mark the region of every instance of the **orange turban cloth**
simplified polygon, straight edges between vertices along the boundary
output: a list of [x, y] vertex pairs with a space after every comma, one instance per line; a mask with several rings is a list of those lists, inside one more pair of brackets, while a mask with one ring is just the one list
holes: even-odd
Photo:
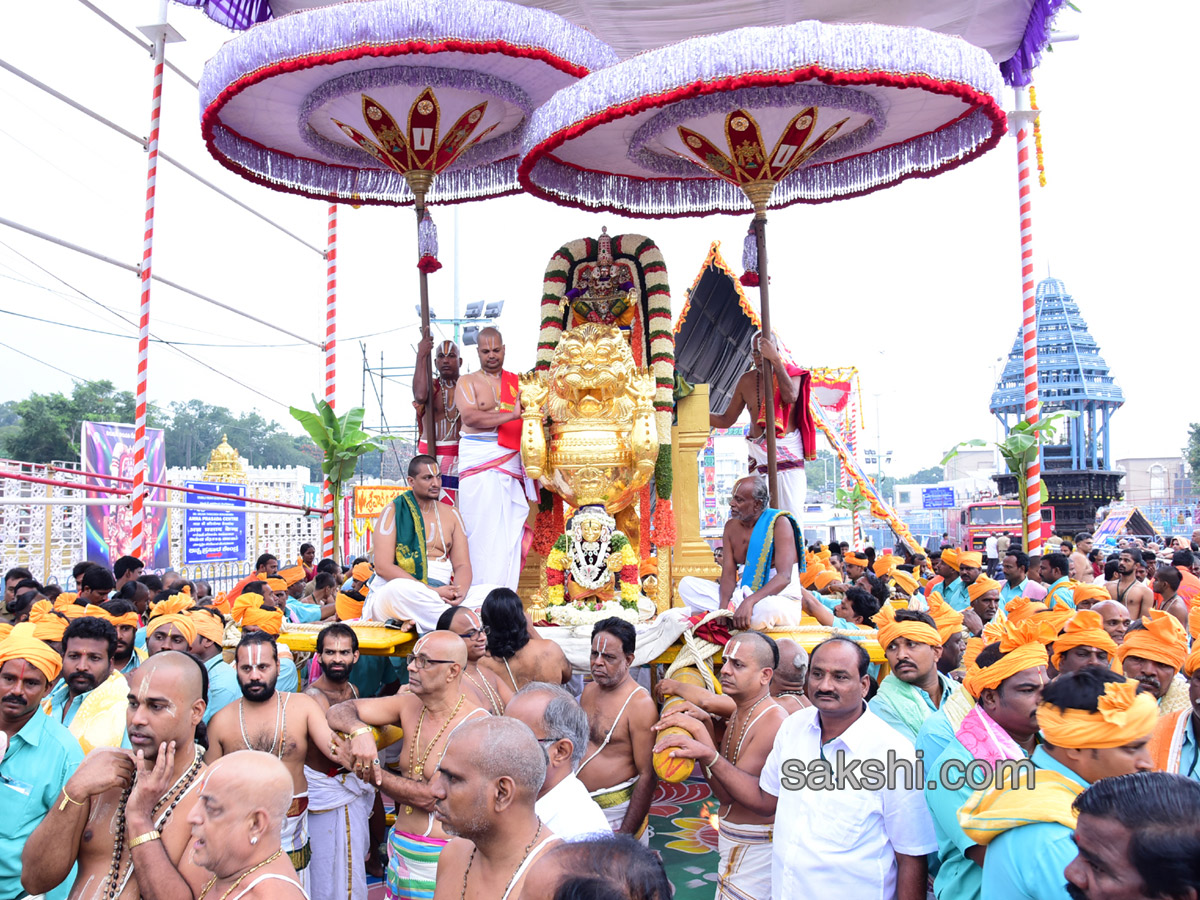
[[1141, 619], [1144, 629], [1127, 631], [1123, 642], [1117, 650], [1118, 659], [1122, 662], [1130, 655], [1162, 663], [1170, 666], [1178, 672], [1183, 666], [1187, 656], [1187, 636], [1183, 627], [1174, 616], [1162, 610], [1153, 610]]
[[282, 629], [283, 613], [277, 609], [273, 611], [263, 609], [263, 599], [261, 595], [252, 593], [243, 593], [238, 596], [233, 605], [232, 616], [241, 627], [251, 626], [274, 635], [279, 635]]
[[174, 613], [160, 614], [151, 618], [147, 626], [147, 636], [164, 627], [175, 626], [185, 638], [189, 645], [195, 642], [198, 633], [196, 624], [191, 615], [185, 613]]
[[959, 567], [964, 565], [974, 568], [982, 568], [983, 564], [983, 557], [981, 552], [977, 551], [963, 551], [957, 554], [957, 562]]
[[1046, 741], [1055, 746], [1072, 749], [1100, 749], [1121, 747], [1151, 735], [1158, 721], [1158, 707], [1152, 693], [1137, 693], [1137, 682], [1131, 679], [1122, 682], [1106, 683], [1104, 694], [1099, 697], [1097, 712], [1075, 709], [1064, 710], [1045, 702], [1039, 704], [1036, 715], [1039, 729]]
[[915, 643], [921, 643], [939, 647], [943, 644], [939, 632], [925, 623], [917, 621], [896, 621], [894, 607], [889, 603], [884, 603], [879, 612], [875, 615], [874, 620], [878, 633], [878, 643], [885, 651], [892, 642], [898, 638], [905, 638]]
[[905, 593], [911, 596], [917, 591], [918, 585], [917, 579], [910, 573], [897, 569], [891, 573], [891, 577], [895, 584], [901, 588]]
[[149, 613], [149, 619], [152, 620], [159, 616], [182, 613], [194, 608], [194, 603], [190, 597], [182, 594], [176, 594], [153, 606]]
[[213, 599], [212, 603], [213, 607], [217, 609], [226, 615], [230, 615], [232, 607], [228, 599], [227, 592], [219, 592]]
[[78, 596], [76, 592], [61, 592], [55, 599], [54, 606], [58, 611], [62, 612], [65, 606], [73, 605]]
[[928, 599], [929, 613], [936, 623], [943, 645], [955, 633], [962, 629], [963, 617], [962, 613], [955, 610], [941, 598], [941, 596], [936, 593]]
[[51, 642], [61, 642], [65, 631], [69, 623], [69, 619], [52, 608], [50, 603], [46, 601], [37, 601], [30, 612], [29, 622], [33, 625], [32, 635], [36, 640]]
[[804, 572], [800, 573], [799, 578], [801, 585], [805, 588], [811, 589], [814, 585], [818, 571], [815, 567], [809, 566]]
[[224, 639], [224, 628], [219, 618], [201, 610], [197, 609], [189, 613], [197, 635], [208, 639], [219, 647], [223, 645]]
[[816, 553], [817, 558], [824, 562], [828, 562], [832, 556], [832, 551], [826, 548], [824, 548]]
[[4, 622], [0, 622], [0, 641], [1, 641], [9, 636], [13, 630], [14, 626], [10, 623]]
[[639, 566], [638, 574], [640, 579], [645, 577], [650, 574], [657, 575], [659, 570], [657, 557], [652, 557], [642, 561]]
[[353, 596], [347, 593], [339, 592], [336, 598], [335, 605], [336, 616], [340, 620], [352, 620], [361, 618], [364, 603], [364, 599], [355, 599], [361, 596], [355, 592]]
[[286, 581], [279, 577], [270, 577], [265, 579], [265, 583], [273, 592], [280, 593], [285, 593], [287, 589], [288, 585]]
[[1095, 602], [1112, 599], [1108, 591], [1104, 586], [1093, 584], [1076, 583], [1072, 586], [1073, 592], [1073, 599], [1077, 608], [1082, 600], [1091, 600]]
[[963, 686], [977, 700], [983, 689], [996, 689], [1006, 679], [1026, 670], [1045, 666], [1049, 663], [1046, 646], [1054, 637], [1052, 631], [1033, 622], [1026, 622], [1019, 625], [1009, 625], [1000, 641], [1000, 650], [1004, 655], [996, 662], [985, 668], [972, 668], [964, 679]]
[[818, 591], [823, 591], [832, 583], [839, 580], [840, 577], [837, 572], [831, 569], [828, 569], [817, 573], [814, 579], [814, 584]]
[[976, 581], [967, 587], [969, 598], [972, 601], [980, 598], [983, 594], [993, 590], [999, 591], [1001, 587], [1000, 582], [985, 576], [980, 575]]
[[1110, 663], [1117, 652], [1117, 646], [1103, 626], [1103, 620], [1100, 614], [1091, 610], [1081, 610], [1073, 614], [1066, 623], [1065, 631], [1056, 638], [1053, 645], [1052, 663], [1057, 669], [1065, 652], [1075, 647], [1084, 646], [1095, 647], [1103, 650], [1107, 653]]
[[305, 572], [302, 566], [298, 565], [288, 568], [279, 570], [277, 576], [284, 581], [288, 588], [305, 578]]
[[1037, 613], [1047, 610], [1046, 604], [1022, 596], [1013, 599], [1005, 607], [1007, 619], [1014, 624], [1025, 620]]
[[953, 548], [946, 548], [941, 551], [940, 559], [957, 572], [959, 568], [959, 556], [958, 551]]
[[71, 619], [82, 617], [89, 614], [84, 606], [78, 605], [75, 602], [78, 594], [72, 593], [63, 593], [56, 598], [53, 605], [54, 610], [66, 616]]
[[125, 613], [119, 616], [115, 616], [109, 613], [100, 605], [92, 605], [87, 608], [87, 614], [107, 621], [115, 627], [124, 626], [138, 628], [140, 623], [137, 613], [133, 611]]
[[1198, 643], [1186, 659], [1184, 667], [1184, 675], [1190, 678], [1200, 667], [1200, 643]]
[[365, 582], [371, 578], [373, 574], [373, 569], [370, 563], [366, 562], [360, 562], [352, 568], [351, 574], [354, 581]]
[[0, 644], [0, 666], [11, 660], [23, 660], [38, 668], [46, 677], [48, 681], [54, 681], [62, 670], [62, 657], [50, 648], [42, 641], [21, 633], [10, 633]]
[[1189, 613], [1188, 624], [1188, 631], [1191, 637], [1194, 642], [1200, 642], [1200, 603], [1193, 603]]
[[976, 659], [986, 644], [982, 637], [972, 637], [967, 640], [963, 654], [962, 665], [969, 673], [974, 667]]
[[884, 577], [897, 568], [899, 561], [895, 554], [884, 554], [876, 558], [871, 568], [877, 577]]

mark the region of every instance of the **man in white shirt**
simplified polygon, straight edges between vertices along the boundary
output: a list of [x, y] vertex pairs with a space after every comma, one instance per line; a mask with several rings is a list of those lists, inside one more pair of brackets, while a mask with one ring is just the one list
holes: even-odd
[[985, 541], [985, 557], [987, 576], [994, 577], [1000, 562], [998, 537], [994, 534], [989, 534]]
[[532, 681], [515, 694], [505, 708], [505, 716], [520, 720], [530, 728], [548, 757], [546, 777], [535, 805], [535, 811], [547, 828], [564, 841], [574, 841], [598, 837], [611, 837], [613, 832], [603, 811], [574, 773], [582, 760], [587, 747], [588, 723], [586, 713], [562, 686]]
[[[925, 900], [928, 854], [937, 848], [936, 837], [922, 791], [925, 775], [916, 768], [914, 747], [866, 707], [869, 658], [859, 643], [836, 636], [818, 645], [811, 654], [807, 692], [813, 706], [793, 714], [781, 726], [759, 780], [718, 757], [711, 765], [710, 781], [716, 779], [736, 801], [762, 814], [775, 814], [771, 896], [776, 900], [822, 897], [867, 900]], [[672, 748], [673, 756], [709, 761], [713, 750], [692, 737], [671, 735], [661, 740], [656, 749]]]

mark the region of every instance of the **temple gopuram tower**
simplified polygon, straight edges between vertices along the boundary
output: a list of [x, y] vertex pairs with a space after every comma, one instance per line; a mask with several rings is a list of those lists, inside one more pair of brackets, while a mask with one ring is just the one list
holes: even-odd
[[[1096, 510], [1120, 496], [1119, 484], [1124, 473], [1111, 470], [1110, 439], [1110, 417], [1124, 402], [1123, 392], [1114, 380], [1074, 300], [1059, 279], [1049, 278], [1038, 283], [1036, 299], [1039, 393], [1042, 416], [1062, 409], [1077, 411], [1079, 417], [1065, 421], [1056, 434], [1059, 442], [1042, 448], [1042, 476], [1049, 494], [1048, 504], [1055, 508], [1057, 533], [1066, 534], [1093, 530]], [[1022, 342], [1019, 328], [1006, 364], [991, 398], [990, 410], [1008, 430], [1024, 417], [1024, 386]], [[1016, 478], [1004, 473], [995, 477], [1002, 495], [1017, 496]]]
[[221, 443], [211, 451], [209, 461], [204, 472], [204, 480], [209, 482], [243, 484], [247, 483], [247, 473], [238, 451], [228, 444], [227, 435], [223, 435]]

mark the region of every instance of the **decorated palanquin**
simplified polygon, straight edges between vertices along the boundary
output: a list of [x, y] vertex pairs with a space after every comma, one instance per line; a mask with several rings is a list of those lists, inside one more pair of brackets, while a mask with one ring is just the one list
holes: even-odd
[[619, 605], [620, 613], [636, 622], [642, 597], [639, 579], [639, 557], [627, 537], [617, 530], [615, 519], [606, 512], [603, 504], [591, 504], [581, 508], [573, 515], [565, 533], [559, 536], [546, 561], [548, 619], [553, 622], [563, 618], [564, 606], [604, 613], [613, 602]]

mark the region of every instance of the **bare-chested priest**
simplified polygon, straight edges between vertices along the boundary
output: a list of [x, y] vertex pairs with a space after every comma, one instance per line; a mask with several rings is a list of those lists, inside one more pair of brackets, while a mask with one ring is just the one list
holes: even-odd
[[685, 606], [703, 613], [725, 608], [734, 610], [733, 625], [738, 629], [799, 624], [803, 613], [801, 584], [793, 578], [802, 559], [801, 534], [795, 518], [787, 511], [768, 508], [769, 495], [765, 480], [750, 476], [736, 481], [730, 501], [730, 518], [724, 527], [720, 582], [716, 583], [694, 576], [684, 576], [679, 583], [679, 596]]
[[[780, 660], [779, 648], [771, 638], [757, 631], [736, 635], [726, 645], [720, 678], [723, 695], [735, 701], [736, 709], [728, 719], [720, 745], [715, 744], [706, 723], [683, 712], [668, 715], [654, 727], [659, 731], [672, 726], [683, 727], [693, 739], [712, 747], [711, 755], [699, 761], [706, 776], [719, 755], [740, 770], [758, 778], [773, 747], [777, 731], [789, 714], [771, 697], [770, 686]], [[710, 787], [720, 802], [718, 897], [763, 897], [770, 895], [774, 815], [759, 814], [736, 802], [719, 780], [709, 778]]]
[[477, 582], [463, 522], [454, 506], [438, 502], [441, 478], [437, 461], [427, 455], [417, 455], [409, 462], [407, 479], [410, 490], [397, 496], [380, 514], [374, 536], [376, 578], [363, 608], [363, 618], [378, 621], [400, 619], [414, 622], [420, 634], [437, 630], [437, 621], [445, 610], [460, 605], [478, 609], [494, 585]]
[[455, 504], [458, 490], [459, 446], [461, 421], [455, 401], [456, 386], [459, 378], [461, 357], [457, 343], [447, 340], [439, 342], [433, 362], [438, 374], [430, 383], [430, 356], [433, 349], [432, 335], [426, 334], [418, 344], [415, 368], [412, 385], [418, 428], [423, 436], [417, 447], [420, 454], [431, 454], [425, 435], [426, 406], [432, 389], [432, 396], [436, 449], [436, 457], [443, 475], [439, 499], [444, 503]]
[[575, 773], [604, 812], [614, 832], [628, 834], [648, 845], [646, 826], [656, 780], [652, 762], [653, 726], [657, 719], [657, 707], [647, 691], [636, 683], [630, 675], [636, 643], [636, 630], [624, 619], [610, 617], [599, 622], [593, 627], [590, 659], [591, 683], [584, 687], [580, 702], [588, 717], [589, 735], [587, 754]]
[[[775, 642], [780, 656], [770, 683], [771, 696], [789, 715], [811, 705], [804, 695], [804, 685], [808, 664], [808, 652], [792, 639], [784, 638]], [[717, 694], [703, 686], [687, 684], [668, 678], [660, 678], [655, 688], [656, 695], [660, 702], [671, 696], [677, 696], [707, 716], [726, 720], [735, 714], [736, 702], [725, 693]]]
[[521, 423], [518, 375], [504, 369], [505, 349], [499, 330], [488, 326], [479, 332], [477, 345], [481, 369], [459, 378], [455, 393], [461, 424], [458, 505], [465, 523], [473, 572], [477, 581], [516, 589], [524, 557], [524, 535], [530, 500], [538, 500], [531, 481], [526, 478], [520, 454]]
[[205, 710], [203, 665], [193, 657], [174, 651], [164, 651], [150, 658], [129, 675], [127, 729], [132, 751], [101, 747], [91, 752], [65, 785], [62, 800], [52, 807], [26, 843], [22, 857], [22, 884], [31, 895], [40, 894], [63, 881], [77, 861], [78, 869], [70, 900], [151, 900], [197, 896], [210, 876], [187, 852], [192, 837], [188, 817], [197, 801], [204, 764], [203, 751], [194, 739]]
[[206, 757], [209, 765], [227, 754], [246, 749], [263, 751], [274, 755], [284, 763], [293, 778], [293, 799], [283, 823], [282, 847], [290, 857], [305, 892], [309, 890], [309, 864], [311, 856], [307, 817], [309, 797], [303, 766], [311, 748], [324, 752], [331, 747], [332, 735], [320, 705], [309, 695], [276, 690], [279, 673], [279, 662], [274, 636], [263, 632], [244, 632], [235, 650], [235, 667], [242, 698], [226, 706], [211, 719], [208, 732], [210, 745]]
[[[418, 640], [409, 661], [409, 691], [388, 697], [353, 700], [332, 706], [327, 715], [330, 727], [350, 737], [349, 755], [352, 770], [396, 801], [396, 820], [388, 837], [389, 849], [386, 877], [389, 896], [400, 898], [432, 896], [435, 886], [438, 858], [449, 837], [433, 815], [434, 799], [430, 786], [449, 739], [461, 724], [490, 715], [462, 692], [462, 674], [467, 661], [466, 645], [457, 633], [436, 630]], [[370, 727], [399, 724], [404, 733], [400, 754], [401, 774], [395, 774], [382, 768]]]

